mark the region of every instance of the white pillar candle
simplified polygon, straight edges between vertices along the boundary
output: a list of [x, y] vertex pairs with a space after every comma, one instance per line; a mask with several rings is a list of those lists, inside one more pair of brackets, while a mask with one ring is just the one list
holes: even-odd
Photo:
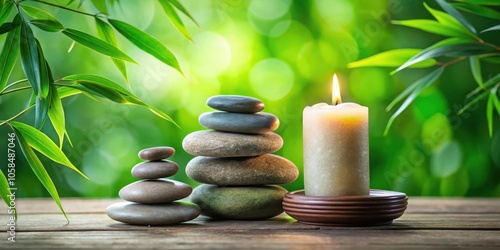
[[368, 195], [370, 190], [369, 181], [368, 114], [368, 108], [354, 103], [340, 103], [340, 93], [336, 76], [334, 76], [334, 84], [332, 97], [333, 105], [322, 103], [304, 109], [303, 116], [304, 165], [304, 174], [305, 194], [311, 196], [335, 196]]

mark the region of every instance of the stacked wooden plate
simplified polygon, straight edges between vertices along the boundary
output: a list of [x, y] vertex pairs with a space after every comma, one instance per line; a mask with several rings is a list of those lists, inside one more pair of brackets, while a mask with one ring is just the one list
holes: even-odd
[[283, 207], [286, 213], [300, 222], [306, 224], [329, 226], [370, 226], [391, 224], [394, 219], [401, 217], [406, 209], [408, 197], [403, 193], [398, 192], [372, 189], [369, 195], [361, 196], [306, 196], [303, 190], [287, 193], [283, 201]]

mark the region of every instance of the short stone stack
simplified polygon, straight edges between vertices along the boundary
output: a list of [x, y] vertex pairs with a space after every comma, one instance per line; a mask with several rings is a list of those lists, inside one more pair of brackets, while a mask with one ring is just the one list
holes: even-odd
[[226, 96], [222, 95], [212, 97], [207, 100], [207, 105], [219, 111], [202, 114], [199, 118], [200, 125], [213, 130], [197, 131], [186, 136], [183, 142], [183, 148], [190, 154], [197, 156], [188, 163], [186, 169], [187, 175], [194, 180], [203, 183], [194, 189], [190, 197], [191, 201], [199, 205], [203, 215], [221, 219], [265, 219], [273, 217], [283, 212], [281, 204], [287, 190], [275, 184], [292, 183], [298, 176], [298, 170], [292, 162], [282, 157], [270, 154], [282, 148], [283, 140], [279, 135], [273, 132], [279, 125], [279, 119], [272, 114], [261, 112], [264, 108], [263, 102], [254, 98], [242, 96]]
[[139, 157], [147, 161], [138, 164], [133, 167], [131, 172], [133, 176], [143, 180], [132, 183], [122, 188], [119, 192], [119, 196], [128, 202], [123, 202], [110, 205], [106, 210], [109, 217], [115, 220], [129, 224], [144, 225], [163, 225], [176, 224], [194, 219], [200, 214], [200, 209], [197, 205], [190, 202], [182, 201], [177, 201], [189, 196], [192, 191], [192, 187], [184, 183], [163, 178], [172, 176], [177, 173], [179, 167], [175, 162], [163, 159], [171, 157], [176, 151], [170, 147], [156, 147], [142, 150], [139, 153]]

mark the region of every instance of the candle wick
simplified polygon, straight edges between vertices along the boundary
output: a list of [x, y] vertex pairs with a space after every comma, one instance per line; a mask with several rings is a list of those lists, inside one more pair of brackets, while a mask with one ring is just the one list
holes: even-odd
[[338, 104], [342, 103], [341, 99], [342, 98], [338, 97], [335, 102], [335, 105], [339, 105]]

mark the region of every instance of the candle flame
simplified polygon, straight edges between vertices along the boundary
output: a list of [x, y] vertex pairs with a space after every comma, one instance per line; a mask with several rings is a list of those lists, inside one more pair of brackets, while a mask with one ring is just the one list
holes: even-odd
[[333, 77], [332, 88], [332, 104], [336, 105], [341, 103], [342, 102], [340, 92], [338, 79], [335, 73]]

